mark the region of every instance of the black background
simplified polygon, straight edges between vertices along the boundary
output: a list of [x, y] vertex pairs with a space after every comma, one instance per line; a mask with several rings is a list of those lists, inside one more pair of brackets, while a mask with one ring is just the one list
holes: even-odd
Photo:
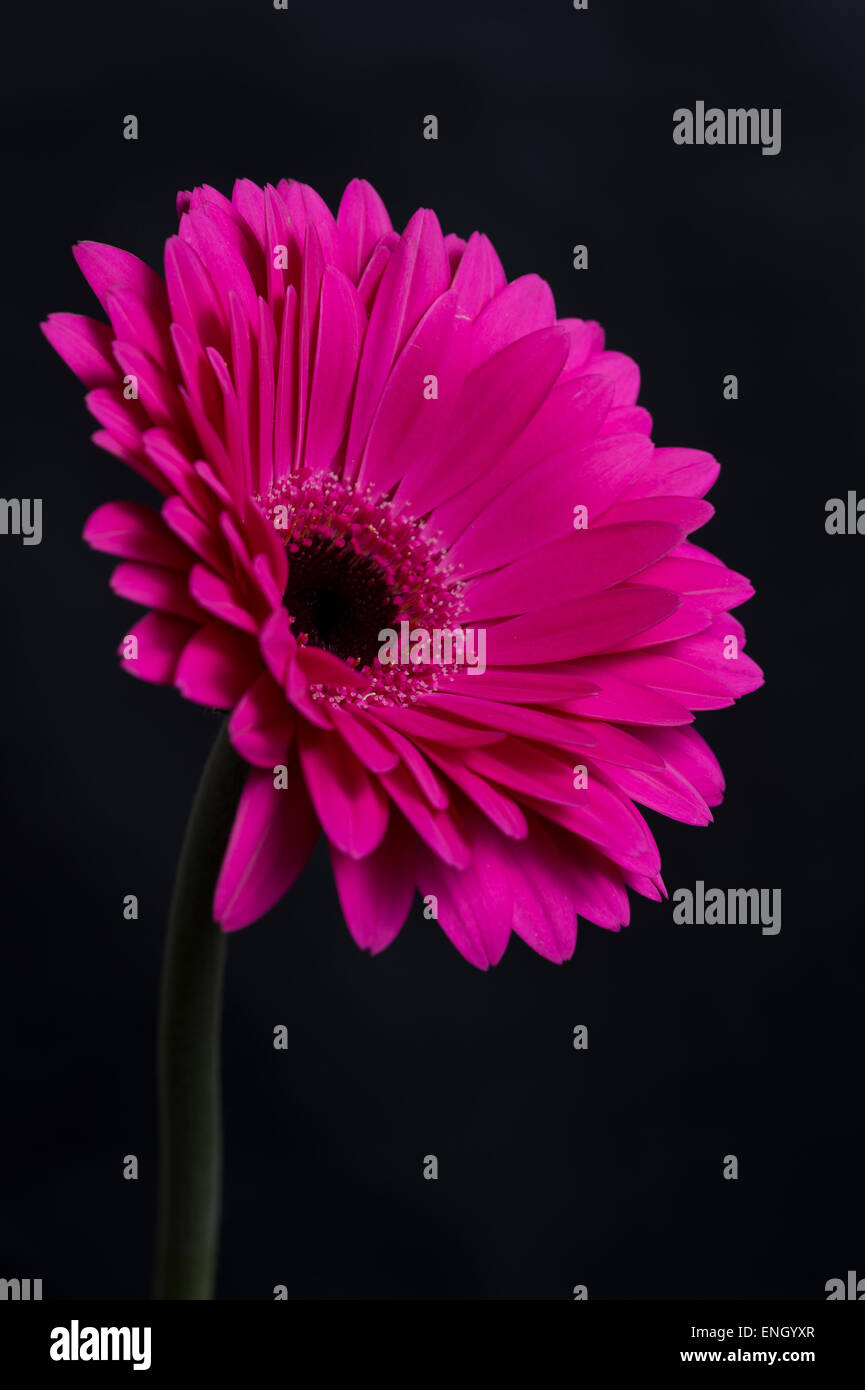
[[[560, 314], [601, 319], [610, 345], [637, 358], [657, 443], [707, 448], [722, 460], [713, 521], [697, 538], [751, 578], [758, 594], [740, 613], [768, 683], [733, 709], [698, 718], [726, 772], [729, 792], [710, 829], [684, 828], [652, 815], [667, 885], [782, 887], [783, 928], [674, 926], [671, 907], [634, 899], [632, 925], [618, 936], [583, 923], [574, 960], [555, 968], [514, 938], [499, 968], [479, 974], [417, 910], [394, 945], [375, 960], [358, 951], [343, 924], [322, 848], [290, 895], [262, 921], [230, 940], [224, 1034], [226, 1177], [219, 1297], [266, 1300], [283, 1283], [291, 1298], [568, 1299], [579, 1282], [593, 1299], [824, 1298], [825, 1281], [865, 1265], [861, 1202], [862, 734], [859, 673], [862, 538], [825, 535], [825, 499], [864, 485], [859, 431], [862, 370], [853, 336], [862, 321], [862, 18], [849, 3], [613, 2], [438, 0], [432, 5], [248, 1], [49, 4], [18, 14], [2, 77], [5, 212], [4, 495], [44, 498], [43, 544], [0, 536], [7, 785], [4, 793], [0, 1275], [43, 1278], [45, 1298], [147, 1297], [155, 1197], [154, 1034], [162, 938], [176, 852], [218, 716], [123, 675], [113, 652], [138, 611], [108, 592], [109, 563], [79, 539], [86, 516], [105, 499], [150, 497], [146, 484], [91, 444], [82, 388], [42, 339], [37, 323], [49, 311], [99, 312], [69, 252], [79, 238], [120, 244], [158, 267], [178, 188], [295, 176], [313, 184], [334, 207], [351, 176], [371, 179], [400, 229], [418, 205], [434, 207], [446, 231], [489, 233], [511, 278], [533, 270], [551, 282]], [[674, 147], [671, 112], [701, 99], [708, 105], [782, 107], [782, 150]], [[122, 1180], [123, 1155], [139, 1156], [140, 1181]], [[571, 268], [574, 243], [588, 244], [589, 271]], [[722, 400], [724, 374], [738, 374], [740, 400]], [[723, 1156], [739, 1156], [739, 1181], [722, 1180]], [[139, 895], [140, 920], [123, 921], [126, 893]], [[421, 138], [426, 113], [440, 118], [438, 142]], [[138, 142], [121, 138], [127, 113], [141, 122]], [[577, 1023], [589, 1026], [589, 1051], [571, 1047]], [[276, 1024], [288, 1025], [289, 1051], [273, 1051]], [[428, 1153], [439, 1156], [439, 1181], [421, 1177]]]

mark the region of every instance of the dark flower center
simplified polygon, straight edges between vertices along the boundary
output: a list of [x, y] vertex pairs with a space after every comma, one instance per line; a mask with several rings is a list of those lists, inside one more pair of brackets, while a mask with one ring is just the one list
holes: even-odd
[[380, 647], [378, 634], [384, 628], [393, 626], [398, 608], [385, 573], [372, 557], [357, 553], [350, 544], [337, 545], [330, 536], [318, 535], [289, 555], [289, 575], [283, 601], [291, 616], [295, 635], [299, 638], [304, 635], [310, 645], [325, 649], [339, 658], [359, 667], [371, 665]]
[[327, 472], [300, 476], [286, 475], [269, 486], [264, 497], [254, 498], [285, 546], [290, 575], [282, 598], [298, 642], [323, 649], [361, 673], [366, 680], [349, 688], [339, 683], [310, 685], [312, 698], [341, 704], [409, 705], [450, 678], [446, 665], [415, 664], [405, 659], [380, 661], [380, 631], [397, 632], [403, 622], [430, 632], [451, 629], [458, 624], [464, 605], [458, 577], [434, 534], [394, 502]]

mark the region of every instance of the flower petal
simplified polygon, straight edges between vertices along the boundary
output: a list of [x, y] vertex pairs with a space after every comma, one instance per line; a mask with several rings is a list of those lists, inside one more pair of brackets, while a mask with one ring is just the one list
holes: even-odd
[[177, 665], [174, 682], [186, 698], [216, 708], [231, 709], [259, 675], [261, 668], [257, 644], [244, 634], [217, 621], [201, 627], [189, 641]]
[[414, 841], [402, 818], [394, 812], [382, 843], [369, 855], [360, 859], [344, 854], [331, 843], [330, 852], [336, 886], [348, 927], [358, 946], [376, 955], [387, 947], [397, 936], [410, 910], [415, 888]]
[[243, 928], [263, 915], [288, 891], [305, 865], [319, 836], [319, 827], [302, 779], [296, 769], [286, 788], [276, 788], [272, 772], [252, 767], [242, 793], [214, 895], [213, 916], [225, 932]]
[[332, 733], [327, 733], [303, 722], [299, 731], [299, 749], [301, 766], [318, 817], [330, 843], [352, 858], [363, 858], [377, 848], [385, 833], [388, 821], [388, 802], [375, 781], [343, 742]]
[[[139, 620], [124, 637], [117, 651], [123, 658], [123, 669], [129, 674], [151, 683], [168, 684], [173, 681], [180, 656], [196, 629], [196, 625], [179, 617], [159, 612], [151, 612]], [[134, 638], [137, 645], [134, 651], [129, 645], [129, 638]]]
[[120, 375], [110, 347], [114, 336], [108, 325], [80, 314], [49, 314], [47, 320], [40, 325], [45, 336], [64, 361], [88, 388], [116, 386]]
[[234, 707], [229, 722], [229, 733], [233, 746], [240, 755], [255, 766], [271, 768], [284, 762], [295, 733], [295, 722], [280, 689], [268, 670], [260, 674]]

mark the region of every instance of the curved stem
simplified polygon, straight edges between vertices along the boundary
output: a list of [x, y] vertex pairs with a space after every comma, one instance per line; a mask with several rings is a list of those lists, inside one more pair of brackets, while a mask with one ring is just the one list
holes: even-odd
[[160, 1184], [155, 1289], [155, 1299], [207, 1300], [213, 1297], [221, 1192], [220, 1022], [226, 938], [211, 917], [214, 889], [248, 767], [231, 748], [225, 721], [204, 768], [187, 827], [176, 874], [165, 947], [158, 1041], [158, 1083], [160, 1122]]

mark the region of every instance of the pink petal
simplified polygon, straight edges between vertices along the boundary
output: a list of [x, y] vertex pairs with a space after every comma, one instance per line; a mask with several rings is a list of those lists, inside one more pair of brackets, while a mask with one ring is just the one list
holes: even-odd
[[152, 612], [138, 621], [129, 631], [118, 649], [122, 657], [127, 637], [135, 637], [138, 644], [137, 657], [124, 657], [122, 663], [124, 670], [140, 679], [154, 683], [165, 684], [172, 683], [180, 654], [196, 630], [196, 624], [168, 614]]
[[114, 570], [110, 580], [111, 589], [120, 596], [145, 606], [189, 619], [196, 623], [206, 622], [206, 615], [190, 595], [187, 576], [175, 569], [134, 562], [125, 562]]
[[577, 933], [577, 918], [567, 862], [552, 837], [540, 821], [534, 819], [527, 839], [508, 847], [507, 857], [500, 866], [510, 877], [513, 896], [512, 929], [537, 953], [555, 963], [561, 963], [570, 958], [575, 948]]
[[41, 326], [44, 335], [64, 361], [88, 388], [116, 386], [119, 378], [118, 370], [111, 351], [111, 346], [114, 335], [108, 325], [85, 316], [74, 314], [51, 314]]
[[[594, 845], [624, 869], [650, 875], [658, 872], [660, 862], [657, 847], [645, 822], [629, 798], [612, 783], [606, 785], [597, 772], [590, 782], [590, 793], [574, 793], [575, 800], [570, 806], [526, 796], [524, 802], [545, 818]], [[587, 797], [577, 805], [576, 795]]]
[[297, 644], [291, 629], [289, 616], [285, 608], [279, 607], [263, 625], [259, 637], [262, 654], [269, 671], [280, 688], [285, 690], [291, 668], [296, 658]]
[[[615, 642], [615, 650], [619, 652], [638, 651], [650, 646], [664, 643], [702, 631], [710, 625], [713, 616], [708, 609], [687, 596], [678, 595], [679, 606], [673, 613], [642, 632]], [[648, 589], [626, 580], [620, 591], [629, 592], [638, 587], [644, 594]], [[658, 591], [673, 597], [670, 590]]]
[[358, 283], [358, 295], [367, 317], [373, 306], [384, 271], [390, 260], [393, 247], [399, 239], [394, 232], [392, 245], [388, 237], [384, 238], [375, 249], [370, 258]]
[[630, 921], [629, 901], [622, 882], [621, 870], [606, 857], [584, 842], [574, 840], [559, 828], [546, 823], [546, 828], [560, 849], [566, 862], [568, 879], [574, 897], [577, 913], [605, 929], [617, 931]]
[[[741, 649], [742, 643], [741, 628], [729, 613], [717, 615], [711, 627], [704, 632], [677, 640], [664, 647], [664, 654], [694, 665], [705, 671], [738, 697], [759, 688], [763, 683], [763, 675], [758, 665]], [[727, 636], [736, 636], [739, 644], [738, 657], [725, 657]]]
[[259, 186], [247, 179], [239, 179], [235, 182], [232, 192], [232, 202], [260, 245], [265, 245], [265, 225], [264, 192]]
[[430, 306], [448, 287], [450, 274], [440, 229], [434, 213], [420, 209], [412, 218], [385, 268], [371, 311], [358, 373], [356, 401], [347, 448], [347, 466], [353, 472], [357, 465], [384, 383], [397, 356], [420, 319]]
[[528, 742], [516, 737], [508, 737], [505, 741], [489, 748], [464, 751], [462, 763], [478, 775], [518, 793], [523, 797], [534, 797], [569, 806], [579, 799], [581, 805], [587, 802], [587, 793], [573, 790], [572, 758], [560, 753], [554, 754], [535, 743]]
[[[582, 701], [594, 696], [601, 689], [593, 679], [583, 679], [575, 673], [576, 667], [563, 664], [558, 667], [554, 665], [549, 668], [487, 669], [483, 674], [483, 695], [485, 699], [523, 705], [563, 703], [567, 701]], [[471, 693], [471, 687], [475, 685], [478, 678], [463, 672], [450, 683], [447, 691], [452, 694]]]
[[345, 436], [349, 424], [357, 367], [365, 325], [365, 315], [353, 285], [339, 270], [329, 265], [325, 270], [321, 285], [318, 332], [305, 438], [304, 465], [313, 472], [330, 467]]
[[[644, 408], [635, 406], [615, 406], [610, 409], [599, 430], [599, 435], [604, 437], [624, 433], [642, 433], [647, 435], [651, 434], [653, 423], [651, 415]], [[579, 376], [577, 381], [585, 380], [585, 376]]]
[[208, 207], [199, 211], [191, 212], [181, 219], [180, 238], [194, 249], [205, 266], [220, 303], [222, 320], [227, 324], [230, 320], [229, 294], [234, 293], [238, 295], [249, 322], [254, 324], [257, 319], [257, 294], [255, 285], [242, 255], [225, 234], [224, 225], [215, 211]]
[[577, 698], [559, 703], [559, 708], [579, 714], [581, 718], [592, 720], [598, 719], [642, 725], [679, 725], [693, 721], [692, 713], [682, 704], [643, 685], [627, 679], [609, 669], [609, 663], [603, 659], [596, 662], [588, 661], [579, 663], [579, 670], [596, 683], [597, 692], [585, 698]]
[[295, 733], [295, 723], [281, 690], [268, 672], [262, 672], [236, 704], [229, 721], [229, 734], [234, 747], [241, 757], [256, 766], [271, 768], [284, 762]]
[[123, 373], [136, 378], [139, 402], [154, 424], [168, 429], [175, 428], [179, 425], [188, 433], [189, 428], [179, 397], [173, 384], [157, 364], [138, 344], [116, 341], [114, 345], [114, 353]]
[[437, 857], [454, 867], [465, 867], [470, 860], [471, 852], [454, 819], [452, 810], [442, 811], [431, 810], [425, 800], [419, 793], [411, 777], [404, 767], [400, 766], [394, 772], [381, 775], [382, 784], [394, 802], [421, 839]]
[[485, 306], [473, 325], [471, 369], [475, 368], [504, 347], [531, 332], [551, 326], [555, 321], [555, 304], [549, 285], [534, 273], [520, 277], [507, 285]]
[[200, 564], [195, 564], [190, 572], [189, 583], [190, 593], [207, 613], [246, 632], [254, 634], [258, 632], [258, 624], [244, 605], [241, 597], [234, 584]]
[[141, 430], [149, 427], [151, 422], [139, 402], [133, 399], [127, 400], [120, 389], [106, 388], [94, 388], [85, 397], [87, 407], [98, 421], [114, 435], [116, 439], [128, 449], [138, 454], [141, 450]]
[[205, 419], [218, 419], [221, 413], [221, 394], [211, 363], [195, 337], [179, 324], [173, 323], [170, 330], [173, 349], [187, 393]]
[[[500, 960], [510, 934], [510, 923], [506, 919], [511, 906], [504, 894], [510, 885], [505, 881], [489, 877], [488, 884], [495, 894], [494, 906], [499, 910], [493, 914], [488, 907], [489, 901], [479, 884], [477, 875], [468, 870], [459, 871], [449, 870], [432, 856], [419, 872], [421, 892], [424, 896], [432, 895], [436, 898], [438, 923], [451, 943], [470, 964], [484, 972]], [[488, 946], [483, 939], [483, 932], [492, 938]], [[467, 875], [468, 883], [462, 882]]]
[[452, 272], [456, 271], [466, 247], [466, 241], [455, 234], [451, 233], [445, 235], [444, 242], [447, 251], [449, 263]]
[[339, 206], [336, 219], [339, 230], [348, 273], [356, 285], [376, 245], [385, 234], [393, 230], [388, 213], [381, 199], [373, 187], [366, 180], [354, 179], [346, 187]]
[[452, 551], [452, 561], [463, 566], [466, 577], [494, 569], [574, 531], [574, 507], [586, 506], [589, 525], [622, 491], [643, 466], [653, 447], [643, 435], [629, 435], [595, 442], [577, 450], [551, 456], [511, 483], [495, 500], [457, 542]]
[[565, 446], [574, 451], [594, 438], [608, 410], [613, 388], [603, 377], [585, 376], [576, 381], [557, 384], [524, 430], [496, 461], [495, 465], [435, 510], [434, 517], [436, 528], [454, 541], [512, 483], [554, 453], [560, 456]]
[[621, 643], [661, 622], [675, 611], [680, 602], [679, 597], [663, 590], [630, 586], [561, 605], [541, 612], [512, 619], [487, 631], [487, 663], [493, 666], [516, 664], [531, 665], [568, 659], [616, 649]]
[[487, 303], [505, 286], [506, 280], [498, 257], [488, 238], [483, 234], [475, 232], [470, 237], [453, 278], [452, 287], [457, 292], [461, 309], [471, 319], [475, 319]]
[[73, 253], [78, 265], [106, 312], [108, 311], [108, 291], [115, 289], [129, 289], [143, 300], [165, 314], [168, 308], [165, 285], [160, 276], [136, 256], [112, 246], [95, 242], [84, 241], [73, 247]]
[[569, 352], [565, 370], [570, 372], [577, 368], [585, 367], [604, 350], [604, 332], [596, 321], [584, 321], [573, 317], [559, 320], [569, 333]]
[[[282, 322], [286, 298], [289, 289], [296, 293], [301, 280], [304, 231], [293, 224], [283, 200], [272, 186], [268, 185], [265, 190], [264, 212], [265, 220], [264, 250], [267, 285], [267, 300], [273, 316], [274, 328], [278, 331]], [[286, 266], [281, 264], [282, 257], [277, 255], [278, 248], [284, 248], [286, 255]]]
[[298, 650], [297, 659], [298, 666], [309, 684], [319, 684], [331, 686], [342, 692], [367, 689], [369, 678], [349, 666], [337, 656], [323, 649], [312, 647], [303, 647]]
[[463, 765], [461, 760], [444, 752], [438, 746], [424, 749], [427, 755], [454, 783], [460, 790], [499, 831], [509, 838], [523, 839], [528, 832], [526, 820], [518, 804], [481, 777]]
[[315, 226], [309, 222], [306, 227], [302, 261], [298, 302], [297, 397], [297, 427], [294, 458], [298, 463], [303, 457], [312, 366], [317, 346], [319, 308], [323, 278], [327, 264]]
[[471, 818], [471, 863], [462, 869], [454, 869], [427, 852], [419, 854], [418, 885], [422, 896], [434, 895], [437, 900], [437, 918], [439, 925], [452, 943], [470, 963], [483, 970], [500, 961], [509, 940], [513, 910], [512, 882], [509, 874], [503, 870], [497, 834], [478, 816]]
[[617, 655], [612, 659], [615, 673], [658, 690], [686, 704], [691, 709], [721, 708], [732, 704], [734, 698], [729, 688], [715, 677], [693, 665], [650, 650]]
[[664, 762], [639, 739], [614, 726], [594, 721], [587, 722], [559, 712], [550, 713], [533, 709], [519, 709], [507, 704], [466, 697], [439, 695], [444, 707], [463, 714], [464, 718], [473, 719], [512, 734], [535, 741], [550, 748], [590, 750], [593, 758], [642, 769], [661, 768]]
[[[657, 772], [652, 772], [619, 766], [614, 768], [607, 767], [603, 770], [609, 780], [634, 801], [681, 822], [693, 825], [708, 825], [712, 820], [711, 812], [702, 797], [673, 767]], [[590, 775], [599, 776], [598, 768], [593, 766]]]
[[[437, 299], [424, 316], [401, 353], [384, 388], [381, 400], [371, 426], [358, 473], [358, 484], [371, 484], [382, 493], [389, 491], [418, 458], [439, 458], [445, 449], [460, 396], [466, 377], [471, 339], [469, 322], [456, 313], [456, 296], [449, 292]], [[429, 398], [426, 383], [431, 374], [436, 380], [437, 397]]]
[[276, 376], [277, 358], [276, 354], [277, 342], [273, 315], [265, 303], [259, 299], [258, 370], [259, 392], [259, 461], [258, 492], [263, 495], [274, 481], [273, 459]]
[[606, 377], [614, 387], [613, 403], [616, 408], [633, 406], [639, 393], [640, 375], [638, 365], [631, 359], [620, 352], [604, 351], [590, 358], [585, 368], [586, 371]]
[[216, 708], [230, 709], [249, 688], [260, 674], [261, 666], [257, 645], [247, 636], [221, 623], [214, 622], [198, 629], [187, 645], [177, 665], [175, 683], [186, 698]]
[[487, 732], [473, 729], [456, 720], [440, 717], [436, 710], [447, 710], [448, 706], [440, 701], [437, 695], [432, 695], [423, 709], [418, 707], [378, 706], [369, 717], [400, 732], [411, 738], [418, 738], [456, 748], [486, 746], [491, 740]]
[[[517, 560], [494, 573], [469, 582], [466, 587], [467, 617], [472, 621], [535, 611], [549, 606], [552, 597], [556, 605], [603, 591], [647, 568], [673, 548], [683, 533], [669, 524], [636, 524], [574, 531], [552, 542], [544, 549]], [[669, 583], [668, 588], [680, 587]]]
[[358, 946], [377, 955], [395, 939], [408, 916], [414, 894], [415, 870], [413, 852], [413, 838], [399, 815], [394, 813], [382, 844], [368, 856], [358, 859], [344, 854], [332, 844], [330, 850], [335, 882], [347, 925]]
[[745, 577], [727, 568], [721, 563], [667, 556], [641, 573], [641, 584], [656, 585], [692, 596], [712, 612], [723, 611], [741, 604], [753, 595], [754, 590]]
[[312, 187], [296, 180], [280, 180], [277, 189], [286, 205], [291, 221], [298, 230], [299, 238], [302, 243], [309, 228], [313, 228], [324, 255], [325, 264], [334, 265], [345, 273], [349, 272], [342, 241], [336, 221], [323, 199]]
[[566, 351], [566, 338], [560, 328], [556, 327], [530, 334], [490, 358], [467, 378], [459, 403], [450, 450], [442, 460], [421, 459], [408, 469], [395, 495], [410, 506], [418, 516], [425, 514], [454, 494], [470, 480], [483, 474], [526, 427], [549, 393], [559, 373]]
[[288, 891], [305, 865], [318, 838], [319, 827], [300, 775], [295, 773], [287, 788], [275, 788], [273, 772], [253, 767], [249, 773], [240, 801], [216, 888], [213, 907], [214, 917], [224, 931], [238, 930], [261, 917]]
[[206, 524], [178, 497], [171, 497], [164, 503], [161, 514], [167, 527], [192, 551], [217, 572], [227, 574], [232, 571], [226, 544], [221, 534]]
[[280, 477], [291, 473], [295, 460], [295, 448], [298, 429], [297, 352], [297, 326], [298, 310], [297, 293], [291, 285], [287, 291], [282, 319], [274, 411], [274, 438], [273, 455], [275, 476]]
[[663, 881], [659, 874], [649, 877], [626, 869], [623, 873], [623, 879], [627, 886], [643, 896], [655, 902], [661, 902], [667, 895], [665, 889], [662, 893]]
[[368, 770], [376, 775], [394, 770], [400, 762], [399, 756], [395, 749], [376, 729], [374, 721], [367, 719], [350, 707], [335, 705], [329, 710], [333, 726], [357, 758]]
[[388, 802], [375, 781], [339, 738], [302, 723], [299, 732], [299, 749], [302, 771], [320, 822], [329, 841], [345, 854], [355, 858], [363, 858], [377, 848], [385, 833], [388, 821]]
[[107, 293], [107, 308], [114, 330], [114, 336], [120, 340], [136, 344], [148, 354], [163, 372], [174, 373], [175, 367], [169, 320], [155, 307], [130, 290], [114, 289]]
[[152, 466], [148, 459], [144, 458], [136, 451], [128, 449], [107, 430], [98, 430], [91, 435], [92, 442], [117, 458], [142, 476], [164, 496], [171, 492], [171, 486], [157, 469]]
[[149, 507], [135, 502], [113, 502], [104, 504], [90, 516], [84, 527], [83, 537], [94, 549], [134, 560], [163, 566], [182, 571], [188, 570], [192, 558], [186, 547], [172, 535], [159, 515]]
[[685, 534], [697, 529], [707, 522], [715, 512], [710, 503], [693, 498], [663, 495], [662, 496], [617, 502], [600, 514], [594, 525], [598, 527], [636, 522], [657, 522], [677, 525]]
[[392, 744], [399, 755], [402, 766], [409, 772], [419, 790], [433, 809], [443, 811], [447, 809], [450, 803], [450, 796], [447, 788], [433, 770], [425, 754], [412, 743], [394, 729], [383, 725], [381, 732]]
[[166, 282], [171, 321], [182, 329], [203, 349], [212, 346], [224, 353], [228, 347], [228, 327], [226, 315], [205, 264], [195, 249], [178, 237], [171, 237], [166, 244], [165, 255]]
[[144, 432], [142, 439], [142, 446], [148, 458], [159, 471], [168, 492], [175, 491], [199, 517], [210, 519], [215, 515], [212, 496], [184, 452], [182, 441], [170, 431], [154, 428]]
[[691, 728], [656, 728], [642, 731], [642, 737], [662, 755], [669, 765], [685, 778], [704, 799], [709, 806], [719, 805], [723, 797], [725, 783], [723, 773], [715, 756], [701, 735]]
[[702, 498], [714, 483], [721, 467], [711, 455], [703, 451], [679, 448], [657, 448], [654, 453], [645, 471], [622, 497], [622, 501], [660, 494]]

